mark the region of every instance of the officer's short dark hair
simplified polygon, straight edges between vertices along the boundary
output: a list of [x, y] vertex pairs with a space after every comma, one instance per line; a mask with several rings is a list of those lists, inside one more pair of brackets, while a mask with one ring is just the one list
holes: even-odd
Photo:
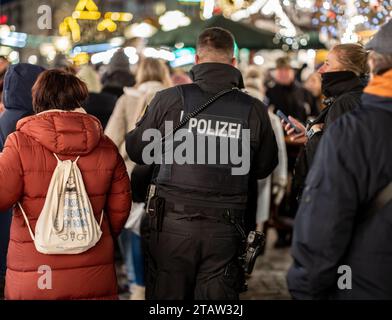
[[235, 44], [234, 36], [229, 31], [222, 28], [216, 27], [212, 27], [214, 28], [209, 28], [205, 30], [199, 35], [197, 43], [197, 47], [198, 51], [208, 49], [226, 55], [231, 59], [234, 55], [234, 42]]

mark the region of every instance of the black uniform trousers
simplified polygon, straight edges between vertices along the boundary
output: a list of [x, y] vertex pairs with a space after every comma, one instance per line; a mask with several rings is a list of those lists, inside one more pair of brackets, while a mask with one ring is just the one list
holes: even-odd
[[238, 300], [240, 290], [244, 282], [244, 274], [238, 260], [242, 238], [240, 233], [234, 225], [219, 216], [215, 218], [195, 212], [177, 212], [166, 210], [161, 231], [157, 231], [155, 223], [156, 219], [147, 216], [143, 223], [143, 239], [146, 256], [146, 300]]

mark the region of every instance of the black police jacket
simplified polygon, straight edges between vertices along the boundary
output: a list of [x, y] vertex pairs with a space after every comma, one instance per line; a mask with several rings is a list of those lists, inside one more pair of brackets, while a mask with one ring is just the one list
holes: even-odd
[[[133, 131], [126, 136], [126, 149], [131, 159], [138, 164], [145, 164], [142, 156], [144, 148], [148, 145], [150, 141], [143, 141], [142, 136], [147, 129], [159, 129], [162, 136], [165, 136], [165, 121], [172, 121], [174, 127], [179, 123], [184, 112], [203, 104], [211, 97], [220, 91], [234, 87], [243, 88], [243, 80], [239, 70], [227, 64], [217, 63], [204, 63], [192, 67], [191, 76], [198, 91], [184, 97], [184, 91], [187, 87], [175, 87], [158, 92], [150, 104], [144, 116]], [[274, 169], [278, 162], [276, 141], [266, 109], [262, 102], [240, 91], [236, 90], [219, 99], [197, 117], [197, 119], [210, 118], [215, 116], [213, 124], [216, 133], [216, 127], [227, 122], [232, 130], [230, 135], [236, 135], [240, 127], [250, 129], [250, 170], [245, 178], [253, 177], [260, 179], [267, 177]], [[219, 164], [215, 166], [215, 173], [209, 165], [174, 165], [176, 170], [170, 170], [169, 177], [160, 170], [157, 179], [159, 193], [167, 199], [178, 202], [219, 207], [231, 207], [244, 208], [247, 200], [247, 181], [239, 181], [238, 177], [233, 176]], [[193, 125], [189, 123], [184, 128], [189, 128]]]

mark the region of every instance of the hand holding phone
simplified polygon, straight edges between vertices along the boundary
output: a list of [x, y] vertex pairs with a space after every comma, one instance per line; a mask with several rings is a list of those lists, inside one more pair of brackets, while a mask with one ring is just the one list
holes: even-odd
[[276, 114], [280, 118], [286, 123], [290, 125], [295, 131], [295, 133], [299, 134], [302, 133], [302, 130], [299, 129], [285, 114], [280, 110], [278, 110]]

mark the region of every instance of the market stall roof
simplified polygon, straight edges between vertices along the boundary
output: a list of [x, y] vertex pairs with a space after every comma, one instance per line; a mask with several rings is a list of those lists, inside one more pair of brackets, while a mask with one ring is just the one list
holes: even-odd
[[237, 44], [239, 48], [258, 49], [279, 49], [280, 47], [273, 43], [274, 33], [270, 31], [257, 28], [253, 26], [239, 22], [235, 22], [218, 15], [204, 21], [194, 21], [189, 26], [178, 28], [174, 30], [166, 32], [162, 31], [157, 32], [154, 36], [149, 39], [149, 45], [154, 46], [173, 46], [178, 43], [184, 43], [184, 45], [194, 47], [198, 36], [204, 29], [212, 27], [221, 27], [230, 31], [234, 36]]

